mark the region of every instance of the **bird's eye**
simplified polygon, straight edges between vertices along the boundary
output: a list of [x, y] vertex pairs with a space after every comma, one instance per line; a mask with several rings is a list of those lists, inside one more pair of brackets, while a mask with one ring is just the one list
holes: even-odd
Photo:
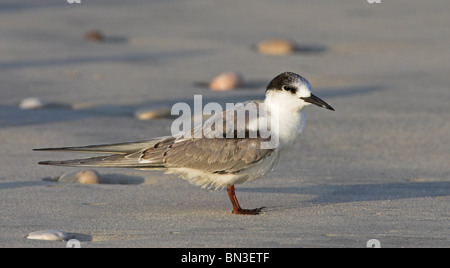
[[283, 90], [292, 92], [292, 93], [296, 92], [296, 88], [294, 87], [289, 86], [285, 85], [287, 86], [283, 86]]

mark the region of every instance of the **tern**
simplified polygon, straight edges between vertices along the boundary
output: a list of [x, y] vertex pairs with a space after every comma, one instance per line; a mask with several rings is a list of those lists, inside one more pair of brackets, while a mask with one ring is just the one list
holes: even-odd
[[[227, 192], [233, 207], [233, 214], [253, 215], [260, 214], [264, 207], [253, 209], [242, 209], [236, 197], [234, 185], [255, 180], [273, 170], [282, 155], [292, 147], [304, 129], [306, 118], [303, 108], [311, 104], [335, 111], [332, 107], [324, 101], [311, 93], [311, 85], [304, 77], [292, 72], [284, 72], [273, 78], [267, 86], [264, 100], [251, 100], [231, 109], [227, 109], [206, 122], [202, 127], [204, 131], [203, 136], [188, 135], [199, 129], [197, 125], [182, 135], [165, 136], [141, 141], [112, 144], [93, 145], [80, 147], [69, 147], [34, 149], [38, 151], [67, 151], [100, 153], [109, 155], [88, 158], [62, 161], [45, 161], [37, 163], [43, 165], [71, 166], [80, 167], [117, 167], [151, 170], [161, 170], [168, 174], [175, 174], [193, 184], [204, 187], [227, 188]], [[238, 124], [236, 120], [232, 115], [239, 109], [243, 109], [252, 103], [258, 111], [257, 118], [246, 118], [243, 124]], [[223, 128], [215, 128], [223, 131], [223, 135], [211, 132], [211, 122], [215, 122], [219, 115], [220, 119], [233, 118], [231, 122], [224, 123]], [[261, 119], [272, 120], [267, 124], [278, 131], [273, 132], [271, 137], [263, 137], [260, 127]], [[276, 137], [276, 146], [261, 146]], [[230, 131], [234, 133], [243, 133], [243, 135], [230, 135]], [[273, 112], [273, 110], [277, 111], [275, 116]]]

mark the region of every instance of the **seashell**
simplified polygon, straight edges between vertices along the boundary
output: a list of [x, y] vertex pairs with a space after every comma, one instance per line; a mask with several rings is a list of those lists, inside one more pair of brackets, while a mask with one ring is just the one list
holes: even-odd
[[105, 38], [102, 32], [98, 30], [91, 30], [93, 31], [89, 31], [84, 34], [84, 39], [91, 41], [97, 42], [101, 42], [104, 41]]
[[272, 39], [268, 40], [262, 41], [256, 44], [256, 51], [262, 54], [273, 55], [285, 55], [293, 53], [295, 50], [296, 45], [292, 42], [284, 39]]
[[161, 118], [167, 118], [171, 116], [171, 108], [167, 107], [151, 107], [147, 108], [143, 108], [138, 110], [134, 113], [134, 116], [140, 120], [147, 120]]
[[218, 75], [211, 80], [209, 84], [209, 88], [212, 90], [217, 91], [224, 91], [231, 90], [238, 87], [242, 86], [244, 83], [243, 75], [238, 72], [226, 72]]
[[38, 98], [34, 97], [30, 97], [30, 98], [23, 99], [20, 103], [19, 106], [20, 109], [41, 109], [45, 107], [46, 106], [46, 102]]
[[66, 109], [72, 109], [71, 105], [62, 103], [53, 103], [44, 101], [41, 99], [34, 97], [30, 97], [32, 98], [27, 98], [22, 100], [19, 104], [19, 108], [22, 109], [26, 110], [39, 109], [47, 108]]
[[100, 175], [97, 171], [90, 169], [87, 170], [75, 171], [74, 171], [66, 173], [59, 177], [57, 181], [63, 183], [71, 183], [90, 184], [96, 184], [100, 183]]
[[67, 235], [65, 232], [58, 230], [44, 230], [42, 231], [38, 231], [32, 232], [26, 236], [27, 239], [38, 240], [44, 240], [59, 241], [63, 241], [67, 239]]

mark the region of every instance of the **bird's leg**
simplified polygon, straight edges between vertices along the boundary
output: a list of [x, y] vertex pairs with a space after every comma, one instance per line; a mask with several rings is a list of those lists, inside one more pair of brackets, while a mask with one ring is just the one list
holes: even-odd
[[235, 194], [235, 189], [234, 185], [228, 185], [227, 188], [227, 192], [231, 202], [233, 206], [233, 211], [231, 211], [235, 214], [252, 215], [256, 215], [260, 213], [262, 211], [263, 207], [255, 209], [242, 209], [239, 204], [239, 203]]

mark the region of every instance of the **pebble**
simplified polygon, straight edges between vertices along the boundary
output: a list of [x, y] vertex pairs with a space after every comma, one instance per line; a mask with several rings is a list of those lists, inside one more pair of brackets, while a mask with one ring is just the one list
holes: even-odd
[[32, 232], [26, 236], [27, 239], [38, 240], [45, 240], [58, 241], [62, 241], [67, 240], [67, 235], [65, 232], [58, 230], [42, 230], [44, 231], [40, 231]]
[[97, 42], [101, 42], [104, 41], [105, 38], [102, 32], [98, 30], [91, 30], [93, 31], [89, 31], [84, 34], [84, 39], [91, 41]]
[[238, 72], [226, 72], [218, 75], [211, 80], [209, 84], [209, 88], [212, 90], [217, 91], [226, 91], [234, 89], [239, 87], [243, 85], [244, 84], [244, 80], [242, 74]]
[[31, 97], [29, 98], [24, 99], [20, 102], [19, 107], [21, 109], [41, 109], [45, 107], [46, 106], [46, 102], [38, 98], [34, 97]]
[[265, 40], [260, 42], [256, 44], [256, 49], [259, 53], [263, 54], [272, 55], [285, 55], [293, 53], [295, 50], [295, 44], [292, 42], [288, 40], [282, 39], [271, 39], [269, 40]]
[[161, 118], [167, 118], [171, 116], [171, 108], [169, 107], [147, 107], [149, 108], [144, 108], [137, 110], [134, 114], [134, 116], [140, 120], [147, 120]]
[[96, 184], [100, 183], [100, 179], [101, 175], [96, 171], [91, 169], [87, 169], [89, 170], [74, 171], [66, 173], [59, 177], [57, 181], [63, 183], [71, 183], [90, 184]]
[[52, 102], [47, 102], [39, 98], [35, 97], [29, 97], [31, 98], [26, 98], [22, 100], [19, 104], [19, 108], [25, 110], [32, 110], [48, 108], [61, 109], [72, 109], [71, 105], [69, 104], [60, 103]]

